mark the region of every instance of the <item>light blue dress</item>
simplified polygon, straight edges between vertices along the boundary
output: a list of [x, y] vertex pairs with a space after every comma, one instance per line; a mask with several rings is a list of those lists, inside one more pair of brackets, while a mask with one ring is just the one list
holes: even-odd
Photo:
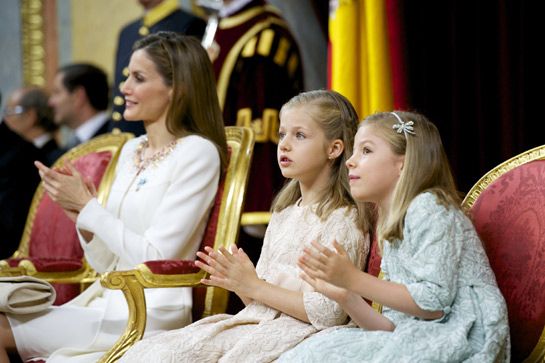
[[453, 207], [447, 208], [438, 204], [435, 196], [430, 193], [423, 193], [414, 199], [407, 211], [403, 233], [404, 241], [385, 242], [381, 267], [387, 280], [404, 284], [417, 304], [423, 309], [433, 311], [441, 310], [445, 312], [442, 319], [427, 321], [384, 307], [383, 314], [396, 325], [394, 332], [370, 331], [354, 327], [327, 329], [306, 340], [280, 357], [279, 362], [486, 362], [508, 362], [510, 358], [510, 343], [506, 304], [498, 288], [486, 254], [470, 220], [460, 211]]

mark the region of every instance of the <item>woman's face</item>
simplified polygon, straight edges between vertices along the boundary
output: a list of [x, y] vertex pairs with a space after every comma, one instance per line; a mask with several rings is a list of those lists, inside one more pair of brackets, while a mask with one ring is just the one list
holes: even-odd
[[379, 205], [389, 202], [401, 173], [404, 161], [404, 156], [395, 154], [392, 150], [390, 145], [378, 134], [372, 126], [361, 126], [358, 131], [355, 137], [353, 154], [346, 163], [349, 170], [349, 178], [351, 193], [355, 199], [361, 201], [378, 203]]
[[172, 88], [166, 85], [162, 77], [158, 72], [154, 63], [148, 56], [147, 52], [143, 49], [139, 49], [132, 54], [129, 65], [129, 75], [124, 83], [121, 91], [124, 95], [125, 99], [125, 110], [123, 115], [126, 120], [136, 121], [141, 120], [147, 123], [153, 123], [160, 120], [165, 121], [172, 92]]

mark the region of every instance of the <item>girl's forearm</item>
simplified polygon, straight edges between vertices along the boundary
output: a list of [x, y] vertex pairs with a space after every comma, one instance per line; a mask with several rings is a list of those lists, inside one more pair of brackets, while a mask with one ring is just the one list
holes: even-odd
[[303, 292], [289, 290], [273, 284], [271, 284], [263, 280], [259, 280], [255, 289], [252, 289], [250, 298], [263, 304], [273, 308], [307, 323], [310, 323], [304, 307], [303, 296]]
[[356, 274], [352, 274], [350, 279], [347, 282], [347, 288], [352, 291], [370, 300], [416, 317], [428, 320], [440, 318], [444, 313], [441, 311], [428, 311], [420, 308], [413, 299], [405, 285], [393, 282], [383, 280], [364, 272], [359, 272]]
[[242, 296], [237, 294], [245, 306], [246, 306], [253, 302], [253, 299], [249, 298], [245, 296]]
[[343, 309], [359, 327], [369, 330], [375, 330], [394, 331], [395, 325], [390, 320], [375, 310], [360, 296], [352, 292], [346, 300], [340, 303]]

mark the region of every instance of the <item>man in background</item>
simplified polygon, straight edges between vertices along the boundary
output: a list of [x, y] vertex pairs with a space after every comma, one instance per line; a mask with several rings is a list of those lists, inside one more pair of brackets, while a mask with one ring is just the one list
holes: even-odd
[[23, 113], [21, 109], [8, 104], [2, 113], [0, 124], [0, 229], [1, 233], [0, 242], [0, 260], [10, 257], [19, 246], [30, 204], [36, 188], [40, 180], [38, 172], [33, 163], [40, 158], [39, 150], [30, 142], [26, 141], [8, 127], [6, 120], [18, 118]]
[[32, 143], [39, 151], [41, 156], [40, 160], [47, 165], [52, 165], [58, 156], [59, 147], [55, 139], [55, 133], [59, 126], [54, 122], [52, 109], [48, 104], [48, 95], [45, 90], [37, 87], [27, 87], [19, 89], [12, 93], [7, 102], [4, 115], [6, 124], [11, 130], [28, 142]]
[[136, 41], [149, 34], [159, 31], [173, 31], [182, 34], [195, 36], [201, 39], [205, 28], [205, 22], [201, 19], [181, 10], [177, 0], [138, 0], [144, 11], [144, 15], [140, 18], [128, 24], [120, 31], [116, 54], [113, 93], [113, 108], [110, 127], [134, 133], [136, 135], [142, 135], [145, 131], [142, 122], [128, 122], [123, 120], [124, 100], [121, 90], [122, 85], [128, 75], [128, 67], [133, 45]]
[[57, 125], [68, 127], [73, 133], [63, 145], [65, 151], [98, 135], [109, 132], [108, 118], [109, 88], [106, 73], [101, 69], [93, 65], [85, 63], [74, 63], [62, 67], [58, 70], [53, 82], [53, 89], [48, 103], [54, 109], [54, 120]]

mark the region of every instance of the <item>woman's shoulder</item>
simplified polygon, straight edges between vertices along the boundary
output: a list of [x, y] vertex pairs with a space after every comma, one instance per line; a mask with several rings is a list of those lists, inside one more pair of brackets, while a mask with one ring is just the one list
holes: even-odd
[[198, 135], [188, 135], [179, 139], [174, 152], [178, 155], [184, 157], [176, 159], [192, 162], [198, 162], [207, 163], [215, 161], [219, 161], [219, 156], [218, 151], [213, 142], [206, 138]]
[[182, 150], [185, 152], [194, 152], [209, 151], [213, 151], [217, 152], [216, 147], [213, 142], [202, 136], [193, 134], [189, 135], [183, 137], [179, 139], [177, 147], [178, 150]]

